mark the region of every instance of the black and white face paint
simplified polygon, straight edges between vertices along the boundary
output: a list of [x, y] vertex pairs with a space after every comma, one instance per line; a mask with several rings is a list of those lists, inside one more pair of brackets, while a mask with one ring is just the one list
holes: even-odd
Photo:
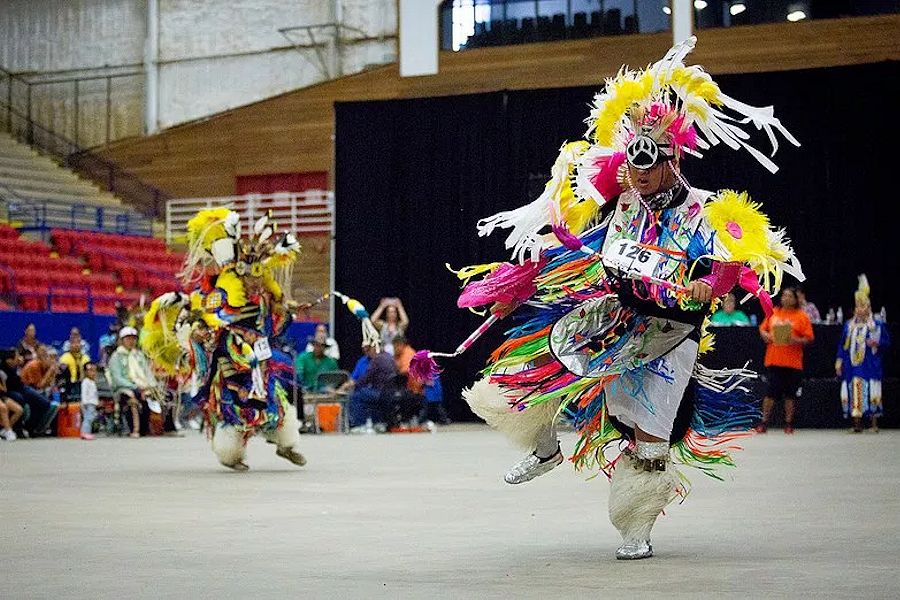
[[635, 168], [644, 170], [652, 168], [660, 159], [660, 149], [657, 143], [651, 137], [644, 135], [636, 135], [629, 143], [626, 148], [626, 157], [629, 164]]

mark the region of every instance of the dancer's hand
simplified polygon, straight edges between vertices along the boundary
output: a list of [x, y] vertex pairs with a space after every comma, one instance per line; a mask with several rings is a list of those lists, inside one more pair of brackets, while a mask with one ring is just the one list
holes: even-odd
[[710, 285], [705, 282], [698, 280], [694, 280], [688, 286], [688, 292], [691, 299], [700, 302], [707, 303], [712, 300], [712, 289]]

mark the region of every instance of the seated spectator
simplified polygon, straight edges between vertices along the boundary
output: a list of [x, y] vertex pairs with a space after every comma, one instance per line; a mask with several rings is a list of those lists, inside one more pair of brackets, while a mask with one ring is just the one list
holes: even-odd
[[370, 318], [381, 336], [381, 344], [384, 351], [393, 356], [393, 339], [399, 335], [404, 335], [409, 324], [409, 320], [402, 303], [399, 298], [382, 298], [377, 308]]
[[807, 300], [805, 292], [801, 287], [797, 287], [796, 289], [798, 301], [801, 309], [805, 312], [811, 323], [820, 323], [822, 319], [818, 309], [815, 304]]
[[13, 429], [23, 413], [22, 407], [10, 397], [6, 395], [6, 375], [4, 371], [0, 370], [0, 439], [7, 441], [13, 441], [18, 438]]
[[435, 422], [442, 425], [448, 425], [452, 422], [447, 412], [443, 402], [443, 398], [442, 387], [439, 375], [435, 374], [432, 381], [424, 386], [424, 392], [425, 402], [419, 420], [426, 423], [431, 422]]
[[[323, 323], [319, 323], [316, 327], [313, 339], [319, 338], [325, 340], [325, 356], [332, 358], [336, 361], [340, 360], [340, 353], [338, 344], [336, 340], [328, 335], [327, 325]], [[313, 342], [311, 339], [307, 344], [305, 350], [307, 352], [311, 352], [313, 349]]]
[[15, 349], [8, 349], [0, 352], [0, 368], [5, 374], [6, 396], [10, 398], [23, 408], [27, 406], [30, 413], [28, 422], [24, 423], [25, 429], [33, 434], [40, 435], [46, 431], [50, 423], [57, 413], [59, 406], [58, 402], [48, 400], [45, 396], [23, 382], [17, 371], [23, 362], [22, 355]]
[[96, 383], [97, 375], [97, 368], [95, 364], [91, 363], [87, 363], [84, 368], [85, 375], [80, 384], [80, 400], [82, 417], [81, 434], [81, 439], [89, 441], [94, 439], [92, 431], [93, 422], [96, 418], [99, 401], [98, 391]]
[[123, 409], [128, 409], [127, 415], [130, 416], [130, 437], [136, 438], [149, 433], [149, 411], [161, 412], [160, 402], [154, 398], [158, 387], [146, 356], [137, 346], [137, 331], [132, 327], [122, 327], [119, 336], [119, 345], [110, 358], [108, 367], [114, 396]]
[[404, 336], [397, 335], [393, 340], [394, 358], [398, 373], [398, 392], [394, 409], [395, 418], [401, 422], [410, 422], [417, 418], [422, 411], [425, 398], [424, 393], [424, 384], [420, 381], [409, 377], [409, 366], [412, 359], [415, 354], [415, 350]]
[[376, 350], [375, 346], [364, 343], [362, 347], [364, 355], [357, 364], [346, 386], [354, 388], [348, 402], [348, 414], [351, 431], [360, 432], [370, 421], [377, 432], [386, 432], [387, 410], [396, 386], [397, 372], [393, 357], [386, 352]]
[[[415, 407], [417, 411], [416, 417], [420, 423], [435, 422], [446, 425], [451, 422], [443, 405], [442, 389], [439, 377], [436, 374], [432, 382], [426, 384], [408, 376], [410, 363], [416, 351], [403, 336], [397, 336], [394, 340], [395, 359], [399, 373], [408, 393], [414, 395], [417, 400]], [[413, 408], [412, 404], [408, 408]]]
[[26, 327], [23, 338], [19, 342], [17, 346], [18, 351], [22, 354], [26, 364], [30, 361], [36, 358], [37, 349], [41, 344], [36, 337], [36, 327], [33, 323], [29, 323]]
[[733, 293], [728, 293], [723, 300], [722, 307], [711, 316], [710, 324], [716, 326], [750, 326], [750, 320], [744, 312], [738, 309], [736, 299]]
[[318, 332], [309, 343], [312, 349], [297, 356], [295, 363], [296, 377], [302, 384], [304, 391], [315, 392], [322, 392], [318, 387], [318, 374], [324, 372], [339, 370], [337, 360], [327, 355], [329, 344], [327, 336]]
[[62, 349], [64, 353], [69, 352], [72, 344], [79, 341], [81, 348], [81, 353], [90, 358], [90, 344], [82, 338], [80, 331], [77, 327], [71, 327], [69, 339], [64, 343]]
[[25, 384], [45, 394], [54, 386], [59, 369], [59, 364], [56, 358], [56, 351], [51, 348], [41, 345], [36, 349], [36, 358], [26, 363], [20, 372], [20, 377]]
[[82, 342], [77, 340], [70, 343], [69, 350], [62, 355], [59, 360], [60, 364], [65, 376], [65, 388], [68, 395], [72, 398], [77, 398], [80, 390], [80, 383], [84, 376], [84, 368], [91, 361], [82, 351]]

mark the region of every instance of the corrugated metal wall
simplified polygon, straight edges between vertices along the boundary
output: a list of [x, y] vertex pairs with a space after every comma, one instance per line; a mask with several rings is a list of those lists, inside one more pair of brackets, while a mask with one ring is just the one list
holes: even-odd
[[[218, 0], [159, 0], [159, 121], [162, 128], [206, 116], [320, 81], [322, 77], [313, 49], [296, 50], [277, 29], [332, 21], [331, 2], [324, 0], [243, 0], [235, 3]], [[142, 71], [146, 26], [146, 0], [5, 0], [0, 3], [0, 66], [24, 75], [36, 82]], [[109, 80], [110, 107], [107, 111], [107, 83], [105, 79], [79, 82], [77, 109], [74, 82], [37, 85], [32, 90], [32, 112], [34, 119], [87, 147], [143, 132], [144, 78], [139, 74]], [[395, 57], [396, 0], [342, 0], [343, 22], [364, 31], [373, 40], [345, 45], [342, 52], [343, 73], [348, 74]]]

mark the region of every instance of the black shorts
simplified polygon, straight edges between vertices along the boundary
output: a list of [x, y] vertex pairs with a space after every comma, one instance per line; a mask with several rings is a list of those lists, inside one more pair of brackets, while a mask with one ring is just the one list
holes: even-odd
[[781, 399], [785, 397], [795, 398], [799, 397], [801, 389], [801, 384], [803, 371], [791, 368], [773, 366], [768, 368], [767, 373], [768, 383], [767, 396], [776, 399]]

